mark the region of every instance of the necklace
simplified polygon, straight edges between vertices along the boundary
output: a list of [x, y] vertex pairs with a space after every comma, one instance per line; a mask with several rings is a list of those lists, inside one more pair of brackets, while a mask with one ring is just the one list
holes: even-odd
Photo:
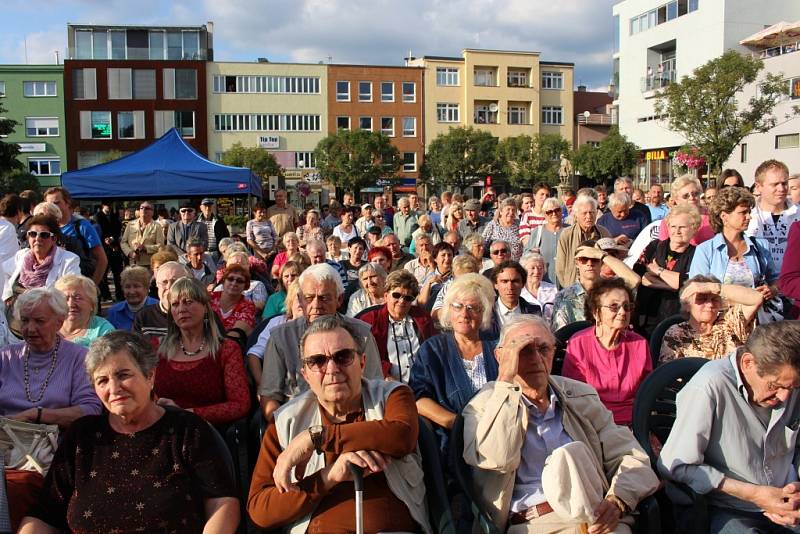
[[205, 346], [205, 340], [202, 341], [199, 347], [196, 351], [187, 351], [184, 346], [182, 339], [180, 342], [180, 346], [184, 355], [189, 356], [193, 356], [198, 354], [204, 350]]
[[37, 404], [42, 400], [49, 382], [53, 375], [57, 359], [57, 355], [60, 344], [60, 336], [57, 336], [55, 347], [52, 353], [50, 368], [37, 398], [33, 399], [30, 392], [29, 359], [30, 355], [30, 347], [26, 342], [23, 355], [24, 365], [24, 383], [26, 396], [27, 400], [33, 404]]

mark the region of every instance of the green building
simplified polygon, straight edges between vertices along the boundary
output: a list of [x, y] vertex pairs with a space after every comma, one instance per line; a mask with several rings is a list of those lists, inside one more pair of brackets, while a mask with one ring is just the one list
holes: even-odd
[[63, 65], [0, 65], [0, 101], [6, 110], [4, 116], [17, 122], [16, 130], [2, 141], [17, 143], [20, 148], [19, 159], [27, 170], [38, 177], [40, 186], [44, 188], [60, 184], [60, 174], [66, 171], [66, 131], [64, 106]]

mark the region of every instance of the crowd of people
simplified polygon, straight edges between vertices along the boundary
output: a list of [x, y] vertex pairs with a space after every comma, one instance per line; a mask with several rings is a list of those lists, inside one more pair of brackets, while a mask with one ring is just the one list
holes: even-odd
[[[472, 517], [454, 473], [453, 457], [460, 457], [473, 473], [475, 493], [499, 530], [511, 532], [629, 532], [637, 504], [660, 487], [659, 477], [677, 480], [710, 497], [712, 532], [778, 532], [800, 522], [800, 483], [793, 457], [800, 417], [800, 329], [795, 321], [800, 290], [800, 177], [777, 160], [759, 165], [750, 188], [732, 168], [707, 188], [691, 174], [642, 192], [630, 179], [558, 194], [544, 183], [517, 194], [486, 192], [478, 199], [447, 192], [429, 197], [380, 195], [359, 206], [351, 192], [324, 205], [291, 206], [284, 190], [275, 191], [273, 205], [256, 204], [242, 235], [232, 235], [211, 198], [182, 203], [173, 216], [145, 200], [119, 215], [108, 202], [91, 216], [62, 187], [6, 195], [0, 202], [0, 274], [4, 292], [0, 322], [0, 445], [8, 422], [23, 422], [52, 433], [56, 448], [38, 469], [6, 462], [5, 479], [11, 524], [21, 532], [96, 531], [234, 532], [246, 514], [256, 527], [300, 532], [352, 532], [357, 518], [348, 463], [366, 470], [363, 516], [365, 532], [432, 532], [418, 442], [420, 415], [433, 425], [456, 524], [467, 529]], [[711, 360], [679, 396], [676, 429], [662, 448], [658, 476], [632, 432], [634, 400], [645, 378], [658, 367], [687, 356]], [[248, 420], [261, 421], [264, 436], [251, 467], [249, 497], [242, 503], [217, 433]], [[554, 368], [557, 340], [570, 331], [562, 361]]]

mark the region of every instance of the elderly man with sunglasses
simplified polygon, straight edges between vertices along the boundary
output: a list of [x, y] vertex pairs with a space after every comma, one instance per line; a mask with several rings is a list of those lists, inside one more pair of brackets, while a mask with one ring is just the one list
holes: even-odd
[[632, 520], [629, 512], [658, 487], [658, 479], [650, 467], [649, 460], [628, 428], [615, 424], [612, 415], [591, 386], [571, 379], [550, 375], [556, 340], [542, 319], [534, 316], [519, 316], [505, 325], [494, 354], [499, 364], [497, 380], [487, 383], [464, 408], [464, 460], [472, 467], [475, 490], [500, 532], [549, 534], [588, 532], [592, 534], [629, 533]]
[[277, 412], [264, 437], [252, 479], [248, 501], [248, 512], [254, 523], [261, 528], [272, 529], [282, 527], [291, 532], [356, 532], [356, 511], [349, 463], [365, 469], [364, 490], [369, 497], [363, 504], [363, 532], [432, 532], [428, 522], [421, 459], [416, 449], [418, 434], [418, 415], [411, 390], [402, 383], [365, 379], [366, 358], [364, 336], [341, 316], [327, 315], [312, 322], [299, 341], [299, 366], [309, 390], [291, 400]]
[[338, 315], [337, 310], [341, 305], [344, 293], [344, 287], [341, 276], [334, 268], [325, 263], [318, 263], [306, 269], [298, 279], [300, 290], [298, 297], [304, 312], [303, 316], [285, 323], [273, 329], [265, 351], [262, 375], [258, 392], [265, 419], [269, 420], [272, 415], [282, 404], [306, 391], [308, 386], [298, 351], [299, 343], [302, 335], [316, 320], [323, 316], [336, 314], [362, 338], [365, 346], [366, 363], [364, 369], [364, 377], [372, 379], [383, 379], [380, 356], [375, 340], [370, 331], [370, 325], [360, 320]]
[[208, 249], [209, 238], [208, 233], [208, 229], [204, 223], [196, 220], [196, 211], [193, 205], [189, 202], [184, 202], [179, 209], [180, 217], [180, 221], [174, 224], [170, 225], [167, 235], [167, 245], [171, 246], [179, 256], [188, 253], [188, 242], [197, 240], [203, 243], [204, 249]]
[[165, 236], [161, 226], [154, 219], [154, 209], [152, 204], [145, 201], [140, 204], [138, 218], [127, 224], [120, 240], [120, 246], [123, 253], [129, 260], [131, 265], [139, 265], [149, 269], [151, 256], [157, 252], [165, 243]]

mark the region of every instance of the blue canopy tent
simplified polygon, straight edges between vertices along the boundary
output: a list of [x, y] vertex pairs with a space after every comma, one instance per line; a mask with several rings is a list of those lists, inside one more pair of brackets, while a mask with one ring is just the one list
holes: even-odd
[[199, 196], [211, 197], [252, 195], [260, 198], [262, 194], [261, 180], [249, 169], [222, 165], [208, 160], [183, 140], [177, 130], [173, 128], [152, 144], [136, 152], [113, 161], [91, 167], [62, 174], [61, 182], [74, 198], [181, 198]]

